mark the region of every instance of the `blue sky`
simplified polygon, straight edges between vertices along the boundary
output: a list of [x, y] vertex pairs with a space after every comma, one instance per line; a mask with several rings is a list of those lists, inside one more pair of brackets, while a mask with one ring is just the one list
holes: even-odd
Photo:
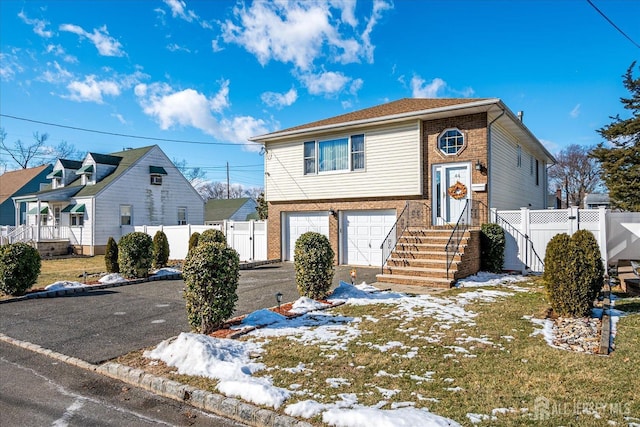
[[144, 140], [86, 132], [0, 116], [0, 125], [7, 134], [7, 142], [31, 142], [33, 132], [48, 133], [52, 144], [65, 141], [84, 151], [107, 153], [157, 143], [171, 159], [185, 160], [188, 166], [204, 168], [210, 181], [226, 181], [225, 164], [229, 162], [232, 182], [248, 186], [263, 186], [263, 170], [259, 147], [247, 145], [248, 137], [407, 97], [500, 97], [513, 112], [524, 111], [524, 122], [553, 154], [570, 144], [593, 145], [601, 141], [595, 130], [608, 123], [613, 114], [625, 115], [618, 98], [626, 96], [621, 77], [633, 61], [640, 59], [640, 24], [640, 0], [595, 0], [591, 1], [633, 41], [628, 40], [585, 0], [476, 0], [372, 0], [254, 1], [69, 1], [0, 1], [0, 110], [1, 114], [70, 127], [196, 143]]

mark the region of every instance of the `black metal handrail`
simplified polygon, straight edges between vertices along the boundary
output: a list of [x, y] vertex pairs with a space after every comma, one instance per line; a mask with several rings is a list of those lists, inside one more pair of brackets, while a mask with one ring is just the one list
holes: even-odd
[[[534, 271], [544, 269], [544, 263], [535, 249], [532, 240], [528, 235], [523, 233], [501, 216], [494, 210], [492, 210], [490, 221], [497, 224], [510, 233], [525, 241], [525, 257], [524, 264], [526, 268], [531, 270], [534, 266]], [[536, 265], [533, 263], [539, 263]], [[538, 268], [538, 264], [541, 268]]]
[[382, 269], [391, 255], [395, 249], [400, 238], [406, 229], [410, 227], [423, 227], [431, 224], [430, 206], [428, 202], [415, 200], [416, 201], [407, 201], [403, 210], [382, 243], [380, 247], [382, 251]]

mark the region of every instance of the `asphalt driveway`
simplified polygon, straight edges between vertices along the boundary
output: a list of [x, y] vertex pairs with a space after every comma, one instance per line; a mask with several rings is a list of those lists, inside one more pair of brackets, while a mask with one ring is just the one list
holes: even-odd
[[[165, 339], [190, 330], [187, 320], [183, 292], [184, 282], [180, 280], [156, 281], [72, 294], [64, 297], [31, 299], [0, 304], [0, 332], [15, 339], [31, 342], [60, 353], [97, 364], [135, 350], [155, 345]], [[295, 272], [291, 263], [280, 263], [242, 271], [238, 289], [237, 315], [276, 305], [275, 293], [283, 293], [283, 301], [293, 301], [299, 297], [295, 284]], [[357, 268], [357, 281], [374, 282], [379, 269], [369, 268]], [[334, 279], [334, 286], [341, 280], [350, 281], [350, 267], [338, 266]]]

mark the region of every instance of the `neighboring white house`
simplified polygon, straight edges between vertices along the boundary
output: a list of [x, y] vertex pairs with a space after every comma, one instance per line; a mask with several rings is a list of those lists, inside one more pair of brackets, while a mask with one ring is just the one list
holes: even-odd
[[29, 207], [26, 224], [22, 228], [23, 236], [45, 246], [53, 241], [65, 243], [77, 253], [94, 255], [104, 253], [108, 237], [118, 240], [122, 235], [132, 232], [135, 225], [175, 225], [204, 223], [204, 201], [197, 192], [159, 147], [155, 145], [108, 154], [88, 153], [82, 162], [61, 159], [56, 162], [52, 171], [48, 176], [51, 180], [51, 189], [13, 198], [17, 212], [20, 205], [26, 202]]

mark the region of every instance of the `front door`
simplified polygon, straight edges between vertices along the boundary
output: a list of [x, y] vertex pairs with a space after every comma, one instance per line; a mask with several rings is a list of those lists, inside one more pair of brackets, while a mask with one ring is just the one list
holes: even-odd
[[432, 171], [433, 201], [433, 221], [434, 225], [456, 224], [460, 217], [466, 204], [467, 199], [470, 198], [470, 164], [466, 163], [454, 163], [446, 164], [434, 165]]

